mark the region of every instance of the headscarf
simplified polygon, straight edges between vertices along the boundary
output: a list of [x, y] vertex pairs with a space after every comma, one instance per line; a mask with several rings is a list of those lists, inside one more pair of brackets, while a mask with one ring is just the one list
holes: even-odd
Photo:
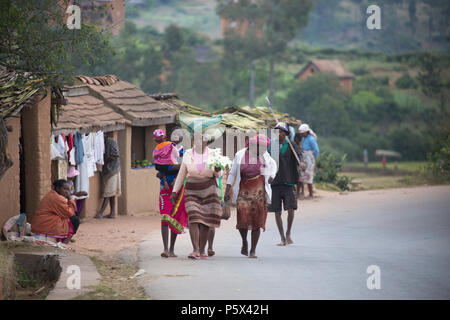
[[312, 135], [317, 139], [317, 136], [309, 126], [308, 124], [303, 124], [299, 127], [298, 131], [301, 133], [309, 132]]
[[257, 144], [262, 145], [268, 147], [270, 146], [270, 140], [266, 135], [262, 134], [257, 134], [249, 140], [249, 144]]
[[161, 129], [156, 129], [153, 133], [154, 138], [157, 139], [162, 139], [166, 137], [165, 131]]

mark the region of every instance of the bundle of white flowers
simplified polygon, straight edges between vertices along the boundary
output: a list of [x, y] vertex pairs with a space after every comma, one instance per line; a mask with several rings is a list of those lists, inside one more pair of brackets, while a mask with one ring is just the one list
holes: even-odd
[[207, 161], [207, 165], [208, 165], [210, 169], [214, 167], [218, 167], [222, 169], [223, 170], [227, 168], [227, 167], [231, 167], [232, 162], [231, 161], [227, 156], [223, 156], [221, 153], [221, 149], [219, 148], [215, 148], [217, 149], [212, 149], [208, 157]]

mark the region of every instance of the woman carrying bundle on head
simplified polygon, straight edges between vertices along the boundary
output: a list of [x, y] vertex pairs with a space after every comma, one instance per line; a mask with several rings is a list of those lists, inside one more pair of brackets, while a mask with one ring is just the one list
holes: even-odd
[[211, 228], [216, 228], [220, 226], [220, 221], [222, 216], [221, 195], [216, 179], [221, 176], [221, 168], [217, 167], [208, 167], [209, 160], [216, 154], [213, 149], [206, 147], [208, 139], [203, 133], [194, 135], [194, 143], [192, 149], [186, 150], [183, 159], [179, 173], [176, 179], [171, 198], [173, 204], [177, 198], [177, 193], [182, 187], [186, 178], [185, 193], [185, 205], [189, 223], [189, 231], [193, 247], [193, 252], [187, 257], [193, 259], [208, 259], [205, 249], [209, 234]]

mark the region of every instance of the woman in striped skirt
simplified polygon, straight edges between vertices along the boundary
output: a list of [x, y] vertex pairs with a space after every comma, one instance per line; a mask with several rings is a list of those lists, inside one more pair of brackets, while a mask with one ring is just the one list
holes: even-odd
[[171, 197], [171, 201], [174, 203], [177, 197], [177, 193], [182, 186], [185, 179], [187, 178], [185, 189], [185, 206], [188, 217], [188, 223], [190, 235], [193, 247], [193, 251], [188, 257], [192, 259], [207, 259], [208, 255], [204, 253], [210, 228], [215, 228], [219, 227], [222, 214], [221, 199], [220, 190], [215, 179], [220, 177], [222, 172], [220, 168], [208, 168], [206, 163], [211, 150], [206, 145], [206, 138], [201, 139], [195, 139], [193, 148], [185, 152], [178, 176], [177, 176]]

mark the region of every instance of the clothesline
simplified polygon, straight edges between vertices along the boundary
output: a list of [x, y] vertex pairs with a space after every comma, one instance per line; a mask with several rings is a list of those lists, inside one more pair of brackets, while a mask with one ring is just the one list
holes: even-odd
[[89, 198], [89, 178], [94, 176], [97, 169], [97, 165], [104, 165], [104, 154], [105, 150], [104, 137], [104, 131], [100, 131], [83, 134], [77, 132], [74, 134], [70, 133], [67, 135], [61, 134], [56, 136], [52, 135], [50, 140], [51, 154], [51, 160], [58, 160], [58, 178], [66, 178], [68, 166], [74, 166], [79, 171], [79, 175], [75, 179], [75, 192], [85, 191], [88, 195], [84, 198]]

